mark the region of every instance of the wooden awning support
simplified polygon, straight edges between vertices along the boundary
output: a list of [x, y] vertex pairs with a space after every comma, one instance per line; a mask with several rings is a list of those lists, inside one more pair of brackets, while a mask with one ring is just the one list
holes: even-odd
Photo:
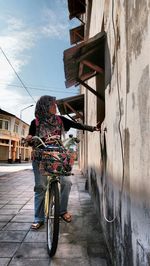
[[83, 24], [84, 24], [84, 21], [78, 16], [76, 16], [77, 19]]
[[97, 97], [103, 101], [104, 102], [105, 101], [103, 97], [96, 91], [87, 84], [82, 80], [78, 78], [77, 81], [79, 83], [82, 85], [91, 92]]
[[[74, 31], [74, 36], [77, 37], [75, 36], [79, 37], [80, 42], [81, 41], [85, 39], [84, 38], [78, 31]], [[77, 43], [77, 42], [76, 41], [76, 43]]]
[[[63, 103], [65, 109], [65, 111], [67, 106], [72, 112], [76, 114], [76, 116], [83, 120], [83, 115], [80, 114], [82, 113], [80, 113], [74, 109], [71, 105], [66, 102]], [[66, 111], [66, 113], [67, 113], [67, 112]]]
[[70, 41], [71, 45], [74, 44], [78, 44], [76, 43], [80, 42], [84, 40], [84, 25], [81, 25], [77, 27], [70, 30]]
[[[93, 76], [97, 75], [97, 73], [104, 74], [104, 72], [103, 68], [102, 68], [95, 64], [87, 60], [84, 60], [80, 62], [79, 69], [79, 79], [82, 79], [80, 80], [85, 81], [92, 77], [95, 77]], [[84, 70], [84, 68], [84, 66], [86, 66], [90, 69], [92, 70], [90, 72], [89, 69], [87, 73], [84, 73], [83, 68]]]
[[104, 74], [104, 72], [103, 68], [102, 68], [95, 64], [87, 60], [84, 60], [80, 63], [87, 66], [93, 70], [101, 74]]

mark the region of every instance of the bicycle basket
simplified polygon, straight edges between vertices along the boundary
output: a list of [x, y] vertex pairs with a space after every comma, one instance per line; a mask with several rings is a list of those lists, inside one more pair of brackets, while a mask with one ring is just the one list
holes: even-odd
[[39, 163], [39, 168], [41, 175], [46, 176], [51, 174], [64, 175], [69, 175], [71, 172], [74, 161], [74, 159], [71, 153], [65, 149], [60, 151], [56, 150], [49, 150], [51, 151], [45, 150], [43, 151], [41, 156], [41, 160]]

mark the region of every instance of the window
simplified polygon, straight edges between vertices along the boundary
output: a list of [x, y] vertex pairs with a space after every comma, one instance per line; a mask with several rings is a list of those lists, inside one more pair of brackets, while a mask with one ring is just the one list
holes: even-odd
[[9, 121], [8, 120], [4, 120], [0, 119], [0, 129], [7, 130], [9, 130]]
[[7, 130], [8, 130], [8, 121], [4, 121], [4, 129]]
[[9, 144], [9, 140], [0, 139], [0, 143], [7, 144]]
[[22, 132], [23, 137], [25, 134], [25, 129], [23, 127]]
[[18, 125], [16, 123], [14, 126], [14, 132], [17, 133], [18, 133]]

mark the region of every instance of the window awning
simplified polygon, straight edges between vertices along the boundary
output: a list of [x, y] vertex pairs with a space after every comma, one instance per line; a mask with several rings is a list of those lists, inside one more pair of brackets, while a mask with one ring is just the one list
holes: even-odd
[[84, 81], [94, 76], [99, 73], [103, 74], [104, 72], [104, 60], [105, 42], [106, 34], [105, 32], [101, 32], [96, 35], [88, 40], [81, 43], [64, 51], [64, 68], [66, 81], [65, 82], [67, 88], [70, 87], [74, 85], [78, 85], [80, 81]]
[[69, 14], [69, 18], [71, 19], [75, 17], [79, 17], [80, 15], [85, 13], [85, 9], [86, 3], [85, 5], [85, 0], [68, 0], [68, 6]]
[[59, 111], [61, 115], [70, 115], [74, 114], [73, 118], [75, 119], [79, 118], [83, 120], [84, 106], [84, 96], [82, 93], [81, 95], [73, 96], [74, 97], [69, 97], [57, 100], [57, 104]]
[[74, 44], [78, 44], [76, 43], [80, 42], [84, 40], [84, 24], [83, 24], [79, 26], [70, 30], [70, 41], [71, 45]]

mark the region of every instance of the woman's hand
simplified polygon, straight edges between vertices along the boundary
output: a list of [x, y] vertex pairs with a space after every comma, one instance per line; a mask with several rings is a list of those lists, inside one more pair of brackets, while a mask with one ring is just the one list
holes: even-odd
[[32, 146], [32, 138], [33, 136], [32, 135], [28, 135], [25, 139], [26, 144], [30, 146]]
[[99, 121], [94, 128], [94, 131], [101, 131], [101, 123]]
[[26, 141], [30, 142], [31, 140], [32, 142], [32, 135], [28, 135], [26, 138]]

